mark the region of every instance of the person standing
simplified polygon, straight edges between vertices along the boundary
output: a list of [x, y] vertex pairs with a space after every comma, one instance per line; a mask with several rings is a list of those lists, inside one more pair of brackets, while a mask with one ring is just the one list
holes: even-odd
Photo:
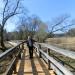
[[33, 46], [34, 42], [35, 42], [37, 41], [33, 40], [31, 36], [28, 36], [27, 43], [28, 49], [29, 47], [29, 52], [30, 58], [33, 58]]

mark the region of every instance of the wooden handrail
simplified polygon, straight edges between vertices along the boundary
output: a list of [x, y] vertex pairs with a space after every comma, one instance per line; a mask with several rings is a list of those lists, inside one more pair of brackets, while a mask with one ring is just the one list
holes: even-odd
[[52, 59], [54, 58], [50, 56], [42, 50], [40, 48], [40, 52], [49, 60], [50, 60], [51, 63], [56, 67], [65, 75], [73, 75], [68, 69], [58, 62], [54, 59]]
[[21, 44], [20, 42], [19, 44], [14, 47], [11, 48], [0, 54], [0, 59], [7, 55], [8, 54]]
[[[39, 48], [39, 46], [36, 45], [35, 43], [34, 47], [38, 50], [40, 57], [44, 58], [42, 56], [42, 55], [45, 56], [48, 61], [50, 61], [50, 62], [46, 62], [50, 64], [50, 63], [54, 65], [57, 68], [64, 74], [66, 75], [73, 75], [72, 72], [70, 72], [68, 69], [63, 66], [62, 64], [57, 61], [55, 59], [53, 59], [53, 57], [49, 56], [47, 53], [44, 52], [41, 48]], [[75, 59], [75, 52], [72, 51], [66, 50], [65, 49], [62, 49], [54, 46], [56, 46], [48, 45], [48, 44], [44, 44], [44, 43], [37, 43], [38, 45], [41, 45], [42, 47], [46, 47], [47, 49], [49, 49], [66, 56], [71, 58], [70, 58]], [[0, 54], [0, 60], [4, 59], [7, 56], [17, 49], [16, 48], [20, 49], [20, 45], [23, 45], [25, 43], [25, 41], [21, 42], [18, 44], [16, 46], [10, 49], [9, 49], [1, 54]], [[9, 66], [8, 70], [6, 71], [7, 72], [6, 74], [8, 75], [8, 73], [12, 72], [10, 70], [11, 70], [11, 68], [13, 67], [13, 64], [15, 64], [15, 62], [17, 60], [16, 57], [13, 59], [13, 62]], [[20, 52], [17, 55], [14, 56], [18, 56], [20, 54]], [[51, 66], [49, 65], [49, 67]], [[9, 71], [10, 71], [10, 72]]]
[[[75, 57], [72, 56], [75, 56], [75, 51], [74, 53], [72, 52], [74, 51], [71, 51], [63, 49], [50, 45], [42, 43], [37, 43], [33, 46], [38, 50], [40, 50], [36, 52], [39, 52], [39, 57], [42, 57], [46, 62], [47, 64], [48, 62], [48, 67], [50, 67], [50, 64], [54, 64], [52, 65], [54, 66], [60, 71], [61, 75], [72, 75], [74, 74], [70, 71], [63, 65], [59, 62], [49, 55], [49, 52], [47, 55], [47, 53], [43, 51], [42, 47], [44, 47], [48, 49], [48, 51], [52, 50], [60, 54], [64, 55], [73, 59], [75, 59]], [[38, 47], [40, 44], [41, 48]], [[71, 55], [72, 53], [73, 53], [73, 55]], [[66, 52], [68, 53], [65, 53]], [[69, 52], [70, 52], [70, 53], [69, 54]]]
[[72, 51], [65, 49], [59, 48], [55, 46], [47, 44], [41, 43], [39, 43], [41, 46], [49, 48], [49, 49], [61, 54], [70, 58], [75, 59], [75, 52], [73, 51]]
[[[11, 48], [0, 54], [0, 59], [7, 55], [8, 54], [16, 48], [22, 44], [26, 42], [24, 41], [22, 42], [21, 42], [17, 44], [14, 45], [14, 47]], [[16, 45], [17, 46], [15, 46], [15, 45]]]
[[11, 74], [12, 72], [11, 68], [12, 70], [12, 67], [17, 66], [13, 64], [17, 64], [16, 63], [17, 58], [16, 57], [18, 57], [18, 56], [20, 52], [21, 51], [19, 51], [16, 56], [15, 58], [12, 59], [9, 66], [8, 67], [5, 73], [2, 74], [5, 75], [9, 75], [11, 71]]
[[[23, 46], [25, 42], [26, 41], [21, 42], [17, 44], [15, 44], [15, 46], [7, 50], [1, 54], [0, 55], [0, 62], [6, 61], [4, 60], [8, 58], [7, 57], [11, 56], [13, 58], [10, 60], [13, 60], [9, 62], [11, 63], [9, 64], [7, 69], [4, 74], [3, 72], [3, 75], [11, 75], [12, 73], [12, 72], [16, 67], [15, 66], [17, 65], [15, 65], [18, 57], [21, 56], [21, 52], [24, 47]], [[13, 54], [16, 52], [18, 54]], [[14, 65], [14, 66], [13, 67], [13, 65]]]

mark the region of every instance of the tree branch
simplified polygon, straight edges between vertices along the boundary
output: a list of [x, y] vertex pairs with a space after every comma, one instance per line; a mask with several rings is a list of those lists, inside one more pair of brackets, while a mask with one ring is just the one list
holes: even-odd
[[60, 17], [62, 18], [59, 22], [54, 25], [53, 26], [51, 30], [52, 33], [53, 31], [53, 29], [57, 26], [63, 23], [69, 16], [65, 16], [64, 18]]
[[14, 11], [10, 12], [12, 13], [7, 14], [7, 16], [4, 15], [6, 7], [8, 3], [8, 0], [7, 1], [4, 8], [3, 15], [2, 26], [4, 27], [5, 24], [8, 19], [13, 16], [17, 14], [20, 14], [16, 12], [16, 11], [18, 8], [20, 0], [17, 1], [17, 4], [14, 10]]
[[9, 18], [18, 14], [20, 13], [12, 13], [14, 12], [11, 13], [4, 18], [3, 23], [2, 21], [3, 26], [3, 28], [6, 22]]
[[14, 8], [14, 13], [15, 13], [19, 5], [20, 1], [21, 0], [18, 0], [17, 3], [15, 10]]
[[52, 32], [53, 33], [60, 30], [64, 30], [63, 29], [68, 27], [71, 26], [75, 25], [75, 24], [69, 24], [71, 25], [64, 26], [61, 28], [57, 29]]
[[3, 15], [3, 19], [2, 22], [4, 20], [4, 16], [6, 8], [8, 4], [8, 0], [6, 0], [6, 3], [4, 7]]

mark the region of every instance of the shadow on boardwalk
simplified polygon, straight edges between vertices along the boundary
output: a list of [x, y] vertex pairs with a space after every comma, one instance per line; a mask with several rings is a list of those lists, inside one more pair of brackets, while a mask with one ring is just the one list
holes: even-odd
[[26, 50], [24, 50], [22, 58], [20, 61], [21, 61], [19, 65], [18, 64], [19, 67], [17, 71], [17, 74], [12, 74], [15, 75], [51, 75], [49, 70], [48, 69], [47, 64], [46, 64], [42, 61], [43, 60], [39, 58], [35, 52], [34, 51], [34, 55], [33, 59], [29, 59], [29, 56], [28, 49]]

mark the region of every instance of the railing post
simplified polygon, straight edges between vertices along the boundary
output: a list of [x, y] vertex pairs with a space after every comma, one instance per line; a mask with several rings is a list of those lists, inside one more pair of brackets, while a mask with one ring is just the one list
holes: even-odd
[[13, 66], [14, 66], [13, 71], [14, 69], [14, 74], [16, 74], [16, 61]]
[[38, 52], [38, 48], [39, 47], [35, 48], [35, 51]]
[[14, 74], [16, 74], [17, 70], [16, 69], [18, 61], [18, 57], [16, 55], [16, 59], [13, 66]]
[[39, 52], [39, 56], [41, 59], [41, 52]]
[[20, 50], [20, 45], [18, 47]]
[[[39, 56], [41, 59], [41, 52], [39, 50]], [[41, 45], [39, 43], [39, 49], [41, 49]]]
[[24, 43], [22, 43], [22, 51], [24, 48]]
[[18, 47], [20, 51], [19, 55], [18, 53], [18, 58], [21, 59], [21, 58], [22, 46], [20, 48], [20, 44]]
[[[50, 71], [50, 60], [48, 58], [48, 68]], [[48, 48], [47, 50], [47, 54], [50, 55], [50, 49]]]

